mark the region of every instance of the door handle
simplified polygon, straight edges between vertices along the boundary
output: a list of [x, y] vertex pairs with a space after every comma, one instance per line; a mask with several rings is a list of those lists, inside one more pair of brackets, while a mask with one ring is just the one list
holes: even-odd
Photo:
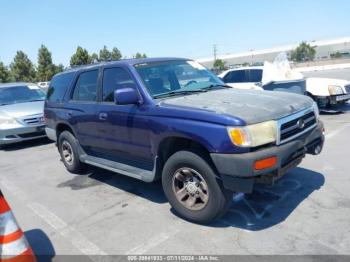
[[108, 116], [108, 114], [106, 113], [99, 113], [98, 117], [100, 121], [101, 120], [103, 121], [107, 120]]

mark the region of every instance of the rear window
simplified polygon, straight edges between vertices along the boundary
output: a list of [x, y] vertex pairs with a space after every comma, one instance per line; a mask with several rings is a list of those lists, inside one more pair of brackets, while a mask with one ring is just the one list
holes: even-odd
[[73, 79], [75, 73], [73, 72], [69, 72], [71, 73], [67, 73], [59, 75], [54, 77], [50, 83], [47, 94], [47, 100], [49, 101], [56, 102], [61, 102], [65, 94]]
[[72, 100], [79, 101], [96, 101], [97, 97], [97, 88], [98, 74], [98, 70], [92, 70], [94, 71], [90, 71], [81, 73], [76, 83], [73, 94], [72, 99]]
[[248, 70], [249, 72], [249, 82], [261, 82], [262, 78], [262, 70], [260, 69], [251, 69], [253, 70]]

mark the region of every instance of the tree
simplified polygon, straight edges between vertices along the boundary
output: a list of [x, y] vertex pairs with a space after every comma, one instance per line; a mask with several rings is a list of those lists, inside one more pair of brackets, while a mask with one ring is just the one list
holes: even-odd
[[11, 71], [11, 75], [14, 81], [18, 82], [20, 81], [27, 82], [31, 82], [35, 81], [36, 76], [35, 75], [35, 71], [34, 67], [32, 63], [26, 54], [22, 51], [17, 51], [16, 56], [15, 56], [13, 61], [10, 66]]
[[104, 46], [103, 49], [102, 48], [99, 52], [99, 61], [103, 62], [106, 61], [111, 61], [112, 59], [112, 53], [108, 50], [106, 46]]
[[79, 46], [78, 46], [75, 55], [74, 53], [70, 60], [70, 65], [73, 66], [83, 65], [90, 64], [91, 62], [91, 58], [87, 50]]
[[64, 69], [64, 68], [63, 64], [58, 64], [60, 65], [53, 65], [53, 75], [57, 74], [65, 70]]
[[112, 49], [111, 56], [111, 60], [114, 61], [120, 60], [122, 58], [122, 54], [121, 53], [117, 47], [115, 47]]
[[146, 53], [142, 54], [138, 52], [133, 56], [133, 57], [137, 59], [143, 58], [147, 58], [147, 55], [145, 54]]
[[5, 66], [1, 61], [0, 64], [0, 83], [5, 83], [10, 81], [10, 72], [7, 67], [8, 66]]
[[315, 58], [316, 52], [315, 46], [312, 46], [306, 43], [307, 42], [302, 42], [296, 49], [291, 52], [290, 57], [291, 60], [294, 61], [300, 62], [305, 61], [311, 61]]
[[37, 81], [49, 81], [55, 73], [55, 69], [52, 60], [51, 52], [48, 50], [46, 46], [42, 45], [40, 46], [38, 53], [38, 58], [37, 77]]
[[341, 58], [342, 57], [342, 53], [341, 53], [338, 51], [329, 55], [331, 56], [329, 57], [334, 58]]
[[220, 59], [216, 59], [214, 62], [213, 66], [215, 66], [213, 67], [220, 70], [224, 70], [225, 68], [225, 66], [226, 62]]
[[90, 57], [91, 63], [95, 63], [99, 62], [99, 58], [97, 54], [96, 53], [92, 53], [92, 55]]

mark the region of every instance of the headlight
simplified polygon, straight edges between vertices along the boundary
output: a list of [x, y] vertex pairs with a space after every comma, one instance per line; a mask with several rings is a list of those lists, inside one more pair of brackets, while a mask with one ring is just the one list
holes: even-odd
[[276, 121], [269, 121], [260, 123], [246, 126], [242, 127], [228, 127], [228, 133], [232, 143], [238, 146], [243, 147], [254, 147], [274, 142], [276, 141], [277, 129], [277, 125]]
[[4, 116], [0, 116], [0, 129], [4, 129], [15, 128], [21, 126], [16, 120], [16, 119], [9, 117]]
[[329, 94], [332, 95], [339, 95], [343, 94], [343, 90], [341, 86], [331, 85], [329, 85], [328, 88]]
[[318, 120], [319, 118], [319, 110], [318, 106], [316, 102], [314, 102], [312, 107], [315, 114], [316, 119]]

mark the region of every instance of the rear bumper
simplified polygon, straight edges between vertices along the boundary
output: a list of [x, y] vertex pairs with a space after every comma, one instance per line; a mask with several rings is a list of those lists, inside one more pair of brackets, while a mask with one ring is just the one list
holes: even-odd
[[[272, 181], [282, 176], [286, 171], [300, 163], [305, 154], [314, 154], [315, 149], [318, 145], [321, 151], [324, 142], [323, 125], [321, 121], [319, 121], [318, 126], [312, 130], [295, 139], [285, 144], [242, 154], [220, 154], [212, 153], [211, 157], [217, 169], [221, 176], [224, 186], [229, 189], [238, 192], [251, 192], [255, 182], [262, 182], [267, 178]], [[260, 170], [254, 170], [254, 165], [255, 161], [267, 158], [277, 156], [277, 163], [271, 168]]]
[[45, 126], [43, 125], [39, 125], [41, 126], [36, 126], [24, 127], [9, 129], [0, 130], [0, 145], [3, 145], [15, 143], [39, 138], [46, 137], [45, 130], [44, 131]]

